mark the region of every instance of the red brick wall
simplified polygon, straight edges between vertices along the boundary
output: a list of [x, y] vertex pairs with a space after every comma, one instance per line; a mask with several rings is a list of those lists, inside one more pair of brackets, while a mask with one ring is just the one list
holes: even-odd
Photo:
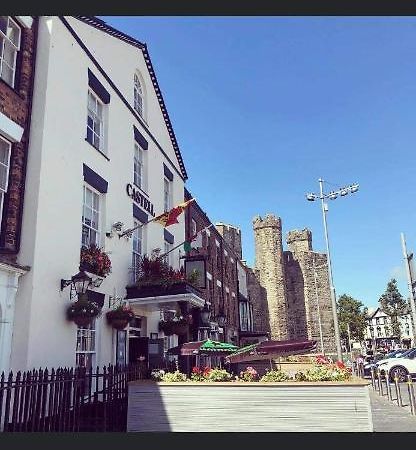
[[18, 54], [14, 89], [0, 79], [0, 111], [25, 129], [21, 141], [12, 145], [10, 163], [8, 191], [4, 199], [3, 213], [1, 225], [0, 242], [0, 260], [14, 262], [20, 247], [20, 239], [25, 181], [27, 154], [29, 139], [31, 103], [33, 86], [37, 28], [37, 20], [35, 18], [31, 29], [21, 27], [21, 48]]
[[[209, 230], [210, 232], [210, 237], [203, 233], [203, 249], [193, 250], [188, 255], [204, 255], [206, 260], [206, 270], [212, 275], [211, 290], [209, 288], [209, 281], [207, 278], [207, 289], [202, 289], [202, 297], [211, 303], [211, 321], [215, 321], [215, 317], [218, 313], [221, 305], [224, 303], [224, 311], [227, 318], [227, 322], [225, 326], [225, 331], [230, 330], [239, 331], [238, 290], [238, 276], [236, 262], [237, 258], [233, 251], [223, 239], [220, 234], [213, 225]], [[188, 240], [191, 235], [191, 224], [192, 218], [197, 222], [197, 232], [212, 223], [196, 202], [192, 202], [189, 207], [185, 210], [185, 235]], [[217, 279], [222, 283], [221, 289], [217, 285]], [[185, 190], [185, 199], [191, 198]], [[228, 301], [227, 300], [226, 286], [229, 290]], [[217, 247], [215, 240], [219, 242], [221, 246]], [[228, 256], [225, 256], [224, 250], [228, 251]], [[231, 256], [235, 262], [231, 263]], [[232, 292], [236, 293], [234, 298]]]

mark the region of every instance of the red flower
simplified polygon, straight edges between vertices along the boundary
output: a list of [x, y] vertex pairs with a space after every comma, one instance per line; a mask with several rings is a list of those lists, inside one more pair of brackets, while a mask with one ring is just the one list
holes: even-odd
[[205, 367], [203, 371], [203, 375], [206, 376], [210, 374], [208, 373], [210, 373], [212, 369], [209, 367]]
[[340, 369], [344, 369], [346, 368], [345, 364], [341, 361], [337, 361], [336, 364], [336, 366]]
[[324, 356], [322, 355], [318, 355], [316, 358], [316, 363], [319, 364], [327, 364], [329, 363], [328, 359]]
[[199, 374], [203, 373], [202, 372], [202, 371], [198, 366], [197, 368], [196, 366], [192, 368], [192, 373]]

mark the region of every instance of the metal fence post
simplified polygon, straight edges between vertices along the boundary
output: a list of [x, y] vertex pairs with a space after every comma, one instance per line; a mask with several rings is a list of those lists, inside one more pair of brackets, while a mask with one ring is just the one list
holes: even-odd
[[410, 374], [408, 374], [407, 377], [407, 381], [409, 398], [410, 404], [411, 414], [414, 415], [416, 414], [415, 409], [415, 401], [414, 390], [412, 380], [412, 378]]
[[371, 367], [370, 371], [372, 386], [375, 391], [376, 388], [376, 383], [375, 378], [374, 369], [375, 368]]
[[382, 382], [381, 373], [379, 369], [378, 372], [378, 377], [379, 389], [379, 393], [382, 397], [384, 395], [383, 391], [383, 387]]
[[396, 389], [397, 401], [398, 406], [403, 406], [402, 402], [400, 386], [398, 382], [398, 378], [395, 374], [394, 381]]
[[392, 400], [391, 389], [389, 378], [389, 376], [387, 375], [385, 376], [386, 382], [386, 387], [388, 400]]

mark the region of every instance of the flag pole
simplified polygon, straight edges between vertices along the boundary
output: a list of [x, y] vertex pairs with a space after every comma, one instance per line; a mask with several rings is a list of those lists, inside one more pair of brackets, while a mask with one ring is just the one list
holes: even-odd
[[[158, 259], [162, 259], [163, 258], [171, 252], [176, 249], [183, 245], [186, 241], [187, 243], [187, 239], [185, 239], [185, 240], [171, 249], [167, 252], [159, 256]], [[215, 225], [211, 224], [210, 225], [202, 229], [195, 234], [192, 238], [192, 240], [196, 238], [196, 236], [211, 227]]]
[[124, 236], [126, 235], [130, 235], [128, 236], [131, 237], [131, 235], [135, 230], [140, 228], [149, 223], [153, 222], [157, 217], [156, 217], [145, 223], [142, 223], [134, 227], [128, 229], [121, 233], [118, 233], [119, 239]]
[[[163, 213], [153, 218], [147, 222], [140, 224], [135, 227], [128, 229], [123, 232], [118, 234], [119, 238], [119, 239], [125, 235], [129, 235], [130, 238], [132, 233], [132, 232], [150, 223], [160, 219], [162, 217], [166, 215], [169, 217], [169, 214], [174, 210], [184, 204], [181, 204], [177, 206], [168, 211], [166, 211]], [[195, 198], [193, 198], [188, 201], [184, 203], [187, 203], [186, 208], [191, 202], [195, 201]]]

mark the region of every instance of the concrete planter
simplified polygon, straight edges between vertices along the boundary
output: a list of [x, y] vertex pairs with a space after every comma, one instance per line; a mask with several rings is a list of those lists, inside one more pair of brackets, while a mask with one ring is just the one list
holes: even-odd
[[222, 431], [226, 432], [321, 431], [373, 431], [368, 382], [359, 379], [348, 382], [317, 382], [247, 383], [236, 382], [216, 383], [197, 382], [171, 383], [144, 381], [130, 382], [129, 387], [127, 431], [135, 432], [146, 431], [215, 432]]

